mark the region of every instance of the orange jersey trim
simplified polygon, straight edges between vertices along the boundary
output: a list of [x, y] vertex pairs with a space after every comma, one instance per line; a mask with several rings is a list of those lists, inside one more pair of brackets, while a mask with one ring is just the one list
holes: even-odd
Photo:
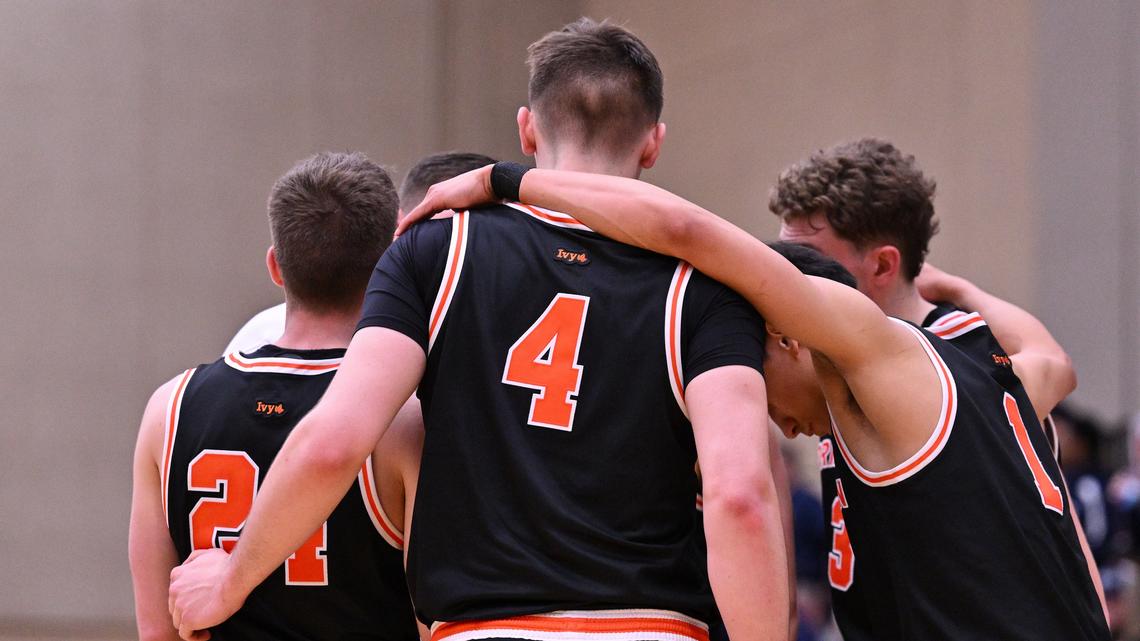
[[653, 639], [669, 638], [696, 641], [708, 641], [708, 628], [703, 623], [680, 614], [661, 610], [629, 610], [625, 611], [580, 611], [520, 616], [502, 619], [435, 624], [431, 632], [431, 641], [508, 637], [531, 639], [575, 638], [574, 632], [590, 638]]
[[854, 475], [866, 484], [874, 486], [882, 486], [897, 483], [915, 474], [931, 462], [943, 449], [951, 433], [956, 415], [957, 404], [956, 387], [953, 377], [947, 366], [921, 331], [902, 321], [892, 318], [916, 335], [935, 368], [941, 384], [943, 396], [943, 406], [934, 431], [923, 447], [906, 461], [892, 469], [880, 472], [873, 472], [861, 466], [847, 447], [838, 427], [833, 423], [833, 433], [839, 450]]
[[684, 295], [692, 272], [691, 264], [680, 261], [675, 271], [666, 300], [665, 319], [665, 344], [668, 373], [671, 387], [676, 400], [683, 413], [687, 416], [687, 410], [684, 400], [684, 382], [681, 352], [681, 322]]
[[197, 369], [193, 368], [185, 371], [182, 375], [170, 399], [167, 412], [160, 478], [161, 486], [161, 500], [164, 517], [169, 521], [168, 510], [169, 490], [168, 485], [170, 468], [176, 435], [181, 402], [185, 389], [190, 378]]
[[587, 226], [571, 216], [567, 214], [518, 202], [508, 202], [504, 204], [538, 220], [556, 226], [583, 230], [586, 231], [593, 231]]
[[226, 356], [226, 363], [232, 367], [240, 370], [251, 371], [267, 370], [282, 371], [286, 373], [322, 373], [336, 370], [339, 366], [342, 359], [330, 359], [326, 361], [308, 362], [298, 359], [277, 359], [271, 358], [247, 359], [238, 352], [234, 352]]
[[443, 320], [450, 305], [464, 262], [468, 230], [468, 211], [456, 213], [452, 218], [453, 222], [452, 236], [447, 261], [440, 289], [433, 307], [428, 329], [429, 341], [429, 352], [434, 343]]
[[402, 535], [395, 527], [387, 516], [379, 500], [378, 489], [373, 472], [371, 454], [358, 474], [359, 483], [366, 507], [370, 517], [381, 536], [392, 546], [402, 550], [404, 546], [404, 541]]

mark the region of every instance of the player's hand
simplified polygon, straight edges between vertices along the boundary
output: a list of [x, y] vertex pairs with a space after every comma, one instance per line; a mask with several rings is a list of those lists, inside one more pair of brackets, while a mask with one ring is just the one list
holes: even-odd
[[397, 228], [395, 237], [399, 237], [412, 225], [420, 221], [431, 217], [433, 213], [448, 209], [458, 210], [481, 204], [489, 203], [495, 200], [490, 181], [492, 164], [473, 170], [432, 186], [428, 189], [423, 200], [402, 219]]
[[926, 300], [930, 302], [941, 302], [956, 303], [967, 281], [957, 276], [952, 275], [926, 262], [914, 282], [919, 294]]
[[223, 622], [241, 607], [244, 600], [226, 593], [230, 557], [228, 553], [219, 549], [213, 549], [195, 551], [183, 564], [172, 571], [168, 603], [173, 622], [181, 638], [187, 641], [204, 641], [210, 638], [209, 628]]

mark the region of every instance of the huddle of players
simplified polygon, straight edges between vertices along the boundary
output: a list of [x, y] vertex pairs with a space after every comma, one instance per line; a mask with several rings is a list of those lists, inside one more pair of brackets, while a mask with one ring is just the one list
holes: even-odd
[[[892, 146], [872, 139], [822, 152], [782, 175], [772, 201], [788, 243], [769, 248], [690, 203], [633, 179], [656, 161], [662, 139], [660, 70], [645, 45], [620, 27], [582, 20], [531, 45], [530, 106], [518, 115], [521, 144], [540, 169], [525, 173], [499, 165], [496, 186], [515, 182], [517, 193], [491, 193], [491, 168], [479, 169], [433, 187], [409, 219], [448, 207], [460, 213], [412, 227], [382, 256], [395, 207], [390, 180], [358, 155], [320, 155], [280, 179], [270, 200], [270, 274], [286, 291], [286, 326], [275, 343], [189, 370], [157, 390], [144, 415], [136, 457], [131, 552], [141, 636], [200, 638], [208, 627], [220, 638], [412, 638], [416, 633], [399, 565], [404, 533], [417, 523], [407, 548], [407, 582], [417, 614], [436, 639], [704, 639], [718, 606], [732, 639], [785, 639], [790, 595], [765, 436], [769, 413], [786, 435], [819, 434], [826, 517], [833, 535], [828, 564], [837, 621], [848, 639], [1108, 639], [1097, 580], [1039, 419], [1075, 385], [1066, 356], [1035, 318], [935, 269], [916, 280], [933, 232], [932, 185]], [[696, 456], [702, 466], [706, 555], [691, 515]], [[922, 293], [962, 309], [924, 303]]]

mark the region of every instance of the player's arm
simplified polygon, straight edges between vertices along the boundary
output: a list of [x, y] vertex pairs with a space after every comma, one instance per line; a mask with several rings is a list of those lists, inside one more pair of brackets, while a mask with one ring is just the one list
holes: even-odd
[[[684, 259], [705, 274], [739, 292], [774, 326], [826, 356], [841, 369], [854, 368], [885, 353], [911, 350], [914, 341], [864, 296], [841, 284], [808, 277], [772, 249], [734, 225], [672, 193], [639, 180], [579, 172], [533, 169], [524, 174], [518, 193], [525, 202], [569, 213], [597, 232], [624, 243]], [[424, 200], [401, 222], [398, 233], [437, 210], [466, 207], [496, 200], [490, 185], [491, 165], [430, 187]]]
[[789, 603], [788, 622], [788, 639], [796, 639], [798, 630], [798, 609], [796, 585], [796, 567], [794, 527], [792, 517], [793, 510], [788, 471], [779, 446], [779, 428], [769, 419], [768, 436], [768, 458], [779, 505], [784, 545], [786, 553]]
[[787, 561], [777, 493], [770, 468], [765, 385], [758, 371], [744, 366], [728, 366], [710, 370], [694, 378], [687, 387], [685, 399], [693, 427], [702, 473], [703, 512], [708, 551], [708, 564], [711, 586], [731, 639], [786, 640], [790, 599]]
[[167, 607], [169, 576], [172, 569], [178, 565], [178, 557], [168, 529], [162, 506], [162, 488], [159, 467], [163, 442], [163, 414], [176, 382], [172, 380], [157, 389], [150, 398], [143, 415], [136, 444], [133, 467], [133, 486], [128, 548], [134, 594], [137, 628], [140, 641], [166, 641], [178, 639], [177, 630], [172, 623]]
[[219, 550], [199, 552], [171, 575], [171, 611], [182, 638], [195, 638], [192, 633], [220, 623], [240, 607], [247, 595], [315, 531], [349, 490], [362, 464], [420, 380], [425, 364], [425, 353], [417, 342], [394, 330], [369, 326], [356, 333], [332, 382], [319, 403], [298, 424], [280, 450], [259, 491], [239, 541], [230, 556]]
[[1070, 358], [1044, 325], [1034, 316], [1015, 305], [986, 292], [966, 279], [948, 274], [927, 263], [916, 280], [916, 285], [924, 298], [949, 302], [967, 311], [981, 313], [995, 338], [1012, 360], [1015, 372], [1022, 383], [1039, 419], [1043, 419], [1056, 405], [1076, 388], [1076, 376]]

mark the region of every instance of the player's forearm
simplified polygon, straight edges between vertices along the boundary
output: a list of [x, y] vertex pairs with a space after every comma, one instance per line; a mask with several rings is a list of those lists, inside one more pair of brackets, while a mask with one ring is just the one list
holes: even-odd
[[336, 446], [327, 423], [335, 417], [317, 416], [315, 411], [300, 423], [280, 450], [259, 491], [229, 565], [229, 573], [222, 588], [228, 595], [242, 599], [280, 565], [317, 530], [350, 488], [369, 450], [357, 453]]
[[774, 486], [779, 506], [787, 570], [789, 604], [788, 621], [789, 630], [788, 639], [795, 639], [798, 626], [796, 583], [794, 530], [792, 518], [792, 506], [788, 471], [778, 445], [779, 431], [772, 423], [769, 429], [769, 459]]
[[[536, 169], [526, 173], [521, 183], [520, 196], [524, 201], [568, 213], [596, 231], [616, 240], [686, 260], [703, 273], [731, 287], [755, 306], [768, 321], [785, 333], [825, 353], [837, 362], [845, 361], [845, 351], [861, 342], [848, 339], [860, 333], [861, 315], [831, 308], [832, 297], [826, 296], [793, 265], [766, 245], [727, 221], [672, 193], [638, 180], [584, 173]], [[837, 312], [847, 314], [847, 323], [832, 322]]]
[[965, 310], [980, 313], [998, 342], [1014, 362], [1015, 369], [1023, 383], [1040, 418], [1076, 388], [1076, 376], [1070, 358], [1041, 321], [1028, 312], [1013, 304], [988, 293], [965, 279], [954, 279], [955, 286], [949, 290], [953, 294], [951, 302]]
[[710, 580], [716, 600], [730, 637], [734, 639], [785, 640], [789, 632], [790, 599], [786, 555], [778, 503], [770, 475], [754, 495], [731, 489], [723, 493], [714, 490], [705, 493], [704, 511]]

